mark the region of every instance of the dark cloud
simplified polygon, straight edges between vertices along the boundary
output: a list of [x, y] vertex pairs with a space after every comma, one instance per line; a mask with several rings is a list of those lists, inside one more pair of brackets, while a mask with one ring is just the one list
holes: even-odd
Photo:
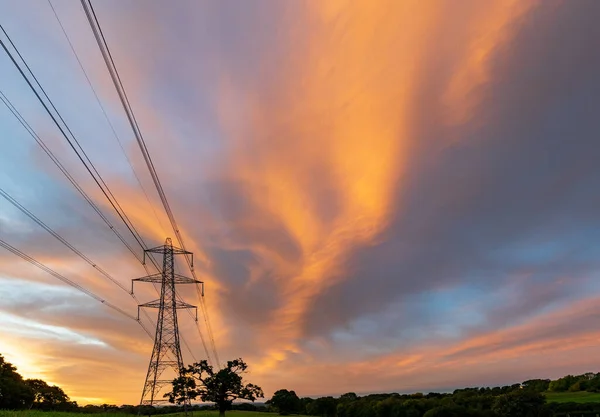
[[[590, 260], [590, 254], [599, 252], [592, 232], [599, 227], [597, 194], [591, 191], [598, 188], [600, 146], [596, 138], [600, 128], [596, 115], [600, 108], [597, 98], [600, 85], [595, 75], [600, 69], [600, 55], [594, 46], [600, 32], [594, 18], [599, 6], [594, 2], [581, 2], [576, 4], [546, 5], [534, 9], [524, 17], [512, 42], [496, 52], [490, 62], [493, 81], [480, 88], [481, 102], [468, 124], [452, 128], [436, 123], [435, 91], [428, 91], [433, 110], [424, 114], [415, 141], [417, 150], [411, 159], [407, 188], [398, 197], [398, 214], [379, 245], [357, 249], [348, 262], [348, 279], [324, 292], [316, 300], [306, 325], [308, 334], [325, 333], [366, 313], [378, 311], [391, 302], [408, 299], [418, 293], [436, 288], [471, 283], [491, 290], [502, 286], [515, 274], [526, 270], [541, 284], [522, 286], [523, 296], [511, 302], [501, 313], [506, 318], [490, 318], [490, 326], [510, 322], [523, 313], [539, 311], [552, 302], [571, 295], [582, 279], [597, 270], [600, 264]], [[556, 241], [558, 249], [542, 262], [535, 260], [539, 246]], [[562, 277], [568, 279], [574, 289], [554, 288], [550, 292], [541, 287]], [[520, 247], [519, 257], [496, 257], [493, 253], [514, 247]]]

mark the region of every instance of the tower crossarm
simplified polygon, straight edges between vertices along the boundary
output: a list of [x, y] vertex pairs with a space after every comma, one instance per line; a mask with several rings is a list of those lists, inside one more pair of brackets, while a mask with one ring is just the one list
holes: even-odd
[[[193, 267], [193, 253], [174, 246], [169, 246], [168, 250], [170, 255], [190, 255], [190, 266]], [[166, 250], [164, 245], [153, 248], [144, 250], [143, 264], [145, 264], [146, 254], [149, 253], [166, 254]]]
[[[134, 292], [134, 282], [143, 282], [158, 283], [158, 284], [162, 283], [163, 277], [162, 271], [154, 274], [134, 279], [131, 280], [131, 294], [135, 293]], [[205, 282], [186, 277], [182, 275], [174, 273], [173, 276], [173, 280], [175, 284], [199, 284], [203, 287]]]
[[[140, 312], [140, 308], [155, 308], [159, 309], [164, 308], [164, 305], [161, 305], [161, 300], [157, 299], [149, 302], [138, 305], [138, 309], [137, 318], [139, 321]], [[174, 309], [195, 309], [195, 319], [198, 320], [198, 315], [197, 306], [186, 303], [180, 300], [175, 300], [174, 305]]]
[[[176, 309], [193, 309], [197, 308], [197, 306], [189, 304], [179, 300], [176, 300], [174, 304]], [[158, 299], [146, 303], [140, 304], [139, 307], [156, 308], [161, 308], [161, 301], [162, 300]]]

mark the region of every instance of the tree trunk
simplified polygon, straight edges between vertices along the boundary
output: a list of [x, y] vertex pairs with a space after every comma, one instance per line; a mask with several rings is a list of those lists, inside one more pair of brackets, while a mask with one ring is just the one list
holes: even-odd
[[219, 410], [219, 417], [225, 417], [225, 412], [230, 404], [227, 401], [227, 394], [223, 386], [221, 386], [219, 390], [219, 395], [216, 402]]
[[228, 408], [226, 403], [222, 403], [218, 405], [219, 411], [219, 417], [225, 417], [225, 413], [227, 409]]

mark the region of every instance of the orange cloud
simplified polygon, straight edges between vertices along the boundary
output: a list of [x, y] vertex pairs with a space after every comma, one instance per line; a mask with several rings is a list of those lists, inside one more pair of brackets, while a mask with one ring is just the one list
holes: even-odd
[[[259, 252], [277, 267], [277, 283], [283, 301], [280, 309], [272, 313], [271, 324], [262, 330], [271, 340], [261, 367], [273, 366], [285, 358], [287, 352], [297, 352], [304, 318], [313, 298], [329, 286], [343, 279], [343, 264], [352, 248], [372, 243], [386, 226], [393, 208], [392, 197], [404, 170], [410, 139], [410, 104], [418, 78], [417, 65], [412, 62], [398, 62], [391, 50], [401, 48], [405, 57], [411, 61], [422, 54], [426, 31], [437, 22], [436, 8], [419, 2], [391, 2], [380, 3], [310, 2], [289, 31], [306, 33], [306, 40], [294, 39], [288, 47], [290, 52], [273, 87], [266, 91], [251, 91], [224, 75], [221, 109], [222, 124], [227, 131], [232, 153], [227, 175], [242, 183], [255, 205], [268, 214], [266, 220], [280, 224], [300, 247], [301, 258], [282, 265], [277, 246]], [[321, 199], [326, 199], [333, 209], [326, 217], [318, 207]], [[241, 101], [250, 116], [238, 115]], [[398, 24], [398, 18], [412, 11], [411, 17]]]
[[481, 87], [490, 81], [490, 60], [498, 49], [507, 44], [516, 32], [516, 26], [520, 18], [536, 5], [537, 1], [525, 1], [512, 0], [481, 3], [469, 3], [470, 10], [460, 10], [470, 14], [470, 23], [468, 27], [468, 36], [459, 48], [457, 59], [458, 64], [449, 80], [446, 90], [443, 94], [441, 100], [446, 109], [446, 123], [453, 124], [464, 123], [471, 118], [480, 98], [477, 88]]

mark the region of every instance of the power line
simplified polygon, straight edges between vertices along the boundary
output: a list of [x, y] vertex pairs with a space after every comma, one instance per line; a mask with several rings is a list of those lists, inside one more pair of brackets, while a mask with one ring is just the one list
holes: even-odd
[[[100, 267], [93, 261], [76, 248], [65, 239], [46, 224], [4, 190], [0, 187], [0, 194], [7, 200], [37, 224], [44, 229], [99, 272], [106, 278], [112, 282], [129, 295], [139, 304], [137, 297], [113, 277]], [[75, 187], [101, 216], [102, 218], [107, 220], [92, 201], [62, 165], [37, 134], [12, 104], [8, 98], [0, 90], [0, 99], [41, 147]], [[195, 361], [195, 356], [186, 341], [182, 339], [183, 344]], [[154, 322], [146, 311], [143, 311], [144, 315], [153, 326], [155, 326]], [[108, 223], [111, 230], [121, 237], [112, 225]], [[137, 257], [134, 251], [128, 246], [133, 254]], [[145, 266], [146, 273], [149, 270]]]
[[[130, 159], [127, 154], [114, 126], [109, 117], [87, 73], [61, 20], [56, 10], [53, 5], [51, 0], [47, 0], [50, 7], [61, 29], [63, 34], [69, 45], [71, 50], [77, 61], [79, 66], [82, 71], [91, 90], [110, 128], [113, 135], [117, 141], [121, 150], [129, 165], [135, 177], [137, 182], [141, 189], [157, 221], [163, 232], [166, 234], [164, 227], [154, 207], [149, 198], [148, 194], [139, 177]], [[181, 340], [194, 358], [194, 356], [189, 347], [184, 339]], [[206, 351], [206, 348], [203, 336], [200, 331], [200, 336], [205, 349]], [[159, 269], [158, 265], [154, 263], [158, 270]], [[155, 285], [154, 289], [158, 292]], [[149, 272], [146, 268], [146, 272], [149, 273]]]
[[105, 277], [124, 291], [129, 293], [126, 287], [125, 287], [108, 273], [97, 265], [97, 264], [77, 249], [56, 232], [37, 217], [4, 190], [0, 187], [0, 195], [26, 215], [37, 224], [66, 246], [73, 252], [85, 261]]
[[[4, 197], [8, 201], [26, 215], [37, 224], [66, 246], [77, 255], [84, 260], [103, 275], [107, 279], [127, 293], [139, 304], [138, 298], [113, 277], [101, 268], [94, 262], [71, 244], [59, 234], [42, 221], [4, 190], [0, 187], [0, 195]], [[146, 317], [154, 327], [155, 325], [146, 311], [143, 311]], [[140, 322], [140, 324], [144, 329], [151, 336], [144, 324]]]
[[69, 181], [93, 209], [102, 219], [104, 222], [141, 264], [142, 260], [134, 250], [100, 209], [78, 183], [35, 131], [23, 117], [21, 113], [17, 110], [5, 94], [0, 89], [0, 100], [4, 104], [47, 155]]
[[[103, 275], [103, 276], [129, 295], [139, 304], [139, 301], [135, 295], [131, 292], [117, 280], [88, 257], [75, 247], [59, 234], [36, 216], [2, 188], [0, 188], [0, 195], [45, 230], [71, 250], [74, 253], [86, 262]], [[147, 318], [152, 322], [149, 316]]]
[[[134, 114], [111, 53], [96, 15], [92, 4], [90, 0], [81, 0], [81, 3], [100, 49], [106, 65], [114, 84], [138, 144], [169, 220], [177, 239], [179, 246], [185, 251], [186, 249], [185, 244], [161, 183], [142, 134]], [[217, 351], [212, 330], [204, 301], [203, 296], [198, 285], [196, 285], [196, 289], [209, 335], [212, 347], [218, 366], [220, 366], [220, 362]], [[193, 265], [189, 257], [185, 256], [186, 261], [194, 279], [198, 280]]]
[[[78, 157], [95, 182], [139, 245], [144, 249], [147, 249], [141, 237], [112, 193], [87, 155], [52, 101], [4, 28], [0, 24], [0, 29], [4, 34], [12, 47], [31, 75], [57, 116], [64, 125], [64, 129], [31, 82], [0, 36], [0, 44], [30, 88]], [[4, 94], [0, 92], [1, 98], [3, 102], [44, 150], [53, 161], [97, 212], [131, 252], [135, 255], [138, 261], [143, 262], [140, 258], [97, 207], [47, 147], [31, 127], [20, 114]], [[72, 135], [70, 139], [66, 132]], [[76, 144], [80, 151], [74, 145]]]
[[51, 275], [70, 286], [110, 308], [124, 316], [139, 323], [151, 339], [153, 337], [145, 326], [135, 317], [118, 307], [80, 285], [58, 273], [37, 260], [4, 241], [5, 240], [0, 239], [0, 245], [9, 251], [35, 266]]
[[162, 230], [166, 234], [165, 230], [153, 204], [150, 201], [148, 194], [139, 177], [130, 159], [125, 150], [121, 140], [102, 103], [87, 73], [62, 22], [53, 5], [51, 0], [47, 0], [60, 27], [64, 36], [68, 43], [72, 52], [75, 57], [98, 104], [107, 122], [110, 127], [111, 131], [117, 142], [141, 189], [150, 207]]
[[[0, 44], [3, 48], [21, 75], [53, 121], [61, 133], [75, 153], [113, 208], [135, 239], [141, 245], [139, 234], [124, 212], [105, 182], [83, 149], [71, 130], [54, 104], [47, 94], [35, 75], [1, 24], [0, 28], [36, 83], [54, 111], [64, 126], [61, 126], [56, 117], [51, 111], [29, 79], [15, 59], [14, 55], [9, 50], [4, 41], [0, 37]], [[69, 132], [70, 136], [65, 132]]]

